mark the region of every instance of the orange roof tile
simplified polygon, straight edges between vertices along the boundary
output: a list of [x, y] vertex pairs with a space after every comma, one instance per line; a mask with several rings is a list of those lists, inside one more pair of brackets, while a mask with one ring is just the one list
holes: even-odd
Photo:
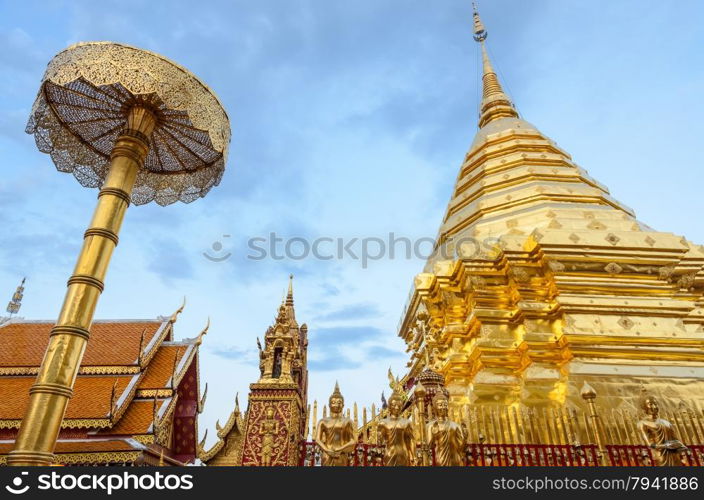
[[[154, 400], [133, 400], [123, 415], [114, 427], [100, 432], [115, 435], [134, 435], [147, 433], [153, 421], [154, 409]], [[171, 398], [167, 400], [157, 400], [157, 413], [163, 415], [162, 406], [167, 402], [171, 402]]]
[[[91, 334], [81, 366], [121, 366], [133, 364], [137, 360], [142, 332], [144, 332], [144, 342], [145, 348], [164, 322], [159, 320], [150, 320], [136, 321], [95, 321], [91, 329]], [[12, 322], [0, 328], [0, 334], [3, 340], [0, 344], [0, 367], [39, 366], [45, 352], [53, 322]]]
[[162, 344], [148, 365], [144, 376], [138, 385], [138, 389], [150, 389], [167, 388], [167, 384], [172, 376], [175, 364], [177, 369], [182, 368], [179, 366], [185, 354], [189, 352], [189, 345], [177, 344]]
[[[90, 419], [107, 418], [110, 410], [110, 402], [113, 386], [117, 380], [115, 400], [116, 404], [125, 390], [137, 375], [88, 376], [77, 376], [74, 388], [74, 396], [69, 402], [65, 416], [66, 419]], [[0, 380], [0, 420], [18, 420], [23, 418], [29, 399], [29, 389], [35, 381], [35, 376], [2, 376]]]

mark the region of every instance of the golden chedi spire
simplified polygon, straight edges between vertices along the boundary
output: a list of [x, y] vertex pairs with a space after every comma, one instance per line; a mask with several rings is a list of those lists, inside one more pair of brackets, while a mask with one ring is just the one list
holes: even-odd
[[288, 289], [285, 301], [286, 306], [291, 307], [293, 307], [294, 303], [293, 298], [293, 274], [289, 274], [289, 280]]
[[620, 226], [630, 228], [635, 222], [633, 211], [611, 197], [607, 188], [589, 176], [587, 172], [573, 162], [569, 154], [532, 124], [522, 119], [503, 89], [488, 55], [486, 45], [487, 31], [475, 7], [473, 28], [474, 38], [480, 45], [483, 60], [482, 91], [479, 114], [479, 128], [462, 165], [438, 235], [436, 251], [429, 259], [425, 269], [429, 273], [438, 261], [456, 257], [464, 241], [470, 252], [488, 246], [476, 241], [529, 234], [533, 231], [570, 225], [576, 214], [582, 220], [582, 212], [593, 210], [611, 220], [621, 220]]
[[485, 43], [488, 33], [484, 27], [475, 4], [473, 4], [474, 10], [474, 38], [481, 46], [483, 69], [482, 83], [483, 87], [482, 98], [480, 109], [479, 128], [484, 127], [487, 123], [500, 118], [511, 117], [518, 118], [518, 114], [509, 98], [504, 92], [489, 58]]
[[[418, 378], [430, 367], [445, 378], [452, 405], [586, 405], [579, 392], [585, 382], [599, 393], [604, 407], [617, 407], [629, 393], [636, 394], [640, 384], [670, 393], [673, 398], [704, 400], [704, 247], [675, 234], [655, 231], [637, 220], [633, 211], [612, 197], [606, 187], [593, 178], [550, 138], [519, 116], [501, 86], [485, 49], [487, 32], [475, 8], [474, 35], [484, 57], [479, 129], [461, 165], [437, 238], [435, 251], [417, 277], [398, 332], [413, 353], [408, 377]], [[432, 346], [426, 340], [427, 322], [437, 334]], [[434, 363], [422, 354], [437, 350]]]

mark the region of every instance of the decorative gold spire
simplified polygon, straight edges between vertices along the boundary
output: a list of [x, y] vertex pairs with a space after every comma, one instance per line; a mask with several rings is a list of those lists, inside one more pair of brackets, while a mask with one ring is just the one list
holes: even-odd
[[510, 117], [518, 118], [518, 114], [510, 100], [503, 90], [489, 58], [486, 48], [485, 43], [488, 33], [484, 27], [480, 17], [475, 3], [473, 3], [474, 33], [474, 38], [481, 46], [483, 65], [483, 73], [482, 80], [483, 88], [482, 99], [480, 109], [479, 128], [483, 127], [488, 123], [496, 119]]
[[293, 274], [290, 274], [289, 277], [288, 291], [287, 294], [285, 304], [292, 307], [294, 305], [293, 296]]
[[19, 311], [21, 305], [22, 297], [23, 299], [24, 285], [27, 278], [23, 278], [21, 283], [16, 289], [16, 290], [7, 306], [7, 311], [11, 316]]

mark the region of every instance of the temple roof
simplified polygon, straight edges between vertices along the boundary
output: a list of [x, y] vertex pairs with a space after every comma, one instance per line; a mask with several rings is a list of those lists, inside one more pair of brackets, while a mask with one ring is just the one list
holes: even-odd
[[129, 406], [129, 408], [118, 422], [110, 429], [101, 432], [118, 435], [136, 435], [147, 434], [150, 430], [154, 420], [155, 412], [157, 416], [163, 414], [164, 409], [164, 405], [168, 405], [172, 402], [172, 398], [160, 400], [134, 400]]
[[[74, 394], [68, 404], [56, 450], [57, 454], [71, 454], [72, 458], [65, 458], [66, 463], [91, 463], [97, 457], [88, 456], [94, 453], [123, 453], [114, 460], [127, 463], [147, 448], [140, 443], [158, 446], [159, 440], [168, 439], [169, 433], [162, 432], [162, 427], [171, 423], [179, 399], [182, 379], [188, 372], [187, 393], [197, 399], [200, 393], [197, 382], [197, 354], [207, 327], [197, 337], [174, 341], [172, 328], [182, 307], [170, 317], [142, 320], [112, 320], [94, 321], [91, 330], [91, 336], [74, 387]], [[13, 437], [24, 415], [29, 399], [29, 389], [34, 384], [48, 341], [53, 321], [27, 321], [20, 318], [13, 318], [0, 326], [0, 461], [11, 447], [1, 440]], [[167, 445], [165, 461], [174, 462]], [[196, 440], [197, 426], [193, 424], [192, 439]], [[154, 461], [153, 449], [150, 458]]]
[[174, 372], [179, 373], [178, 367], [184, 359], [189, 357], [195, 347], [191, 344], [179, 344], [163, 342], [154, 357], [147, 367], [144, 375], [139, 384], [139, 390], [164, 388], [169, 386]]
[[[134, 390], [138, 375], [84, 376], [79, 375], [74, 386], [74, 396], [69, 402], [64, 419], [110, 419], [111, 403], [111, 398], [115, 387], [114, 399], [118, 409], [124, 408], [131, 398], [127, 393]], [[0, 386], [0, 420], [22, 420], [29, 400], [29, 390], [36, 380], [34, 376], [2, 376]]]
[[[166, 333], [169, 322], [166, 318], [152, 320], [95, 321], [91, 329], [91, 336], [82, 361], [82, 367], [93, 366], [131, 366], [137, 364], [140, 350], [140, 343], [143, 334], [144, 347], [150, 347], [154, 345], [158, 337]], [[49, 334], [54, 324], [54, 321], [26, 321], [15, 319], [0, 327], [3, 340], [0, 344], [0, 374], [3, 368], [16, 367], [39, 367], [49, 340]]]

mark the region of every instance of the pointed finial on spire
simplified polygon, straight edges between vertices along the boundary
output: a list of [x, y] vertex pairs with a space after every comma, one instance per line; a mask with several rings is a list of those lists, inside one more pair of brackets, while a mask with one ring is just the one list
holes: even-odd
[[475, 41], [479, 42], [485, 40], [487, 36], [487, 33], [479, 15], [477, 7], [476, 2], [472, 2], [473, 9], [474, 31], [474, 37]]
[[286, 298], [286, 302], [285, 302], [287, 306], [292, 306], [294, 305], [293, 298], [293, 274], [289, 274], [289, 279], [288, 290]]
[[240, 413], [240, 409], [239, 402], [238, 393], [236, 393], [235, 402], [235, 408], [234, 410], [235, 414], [239, 414]]
[[585, 400], [591, 400], [595, 399], [597, 395], [596, 392], [592, 386], [586, 381], [584, 381], [583, 385], [580, 391], [580, 393], [581, 397]]
[[485, 43], [488, 34], [482, 22], [477, 9], [476, 3], [473, 2], [473, 8], [474, 40], [480, 43], [482, 52], [483, 70], [482, 82], [483, 86], [482, 100], [480, 107], [480, 113], [479, 128], [496, 119], [511, 117], [518, 118], [518, 114], [513, 104], [503, 90], [489, 58]]
[[20, 285], [18, 286], [9, 303], [6, 310], [11, 316], [17, 313], [21, 307], [21, 302], [23, 298], [24, 286], [26, 280], [26, 276], [22, 280]]

